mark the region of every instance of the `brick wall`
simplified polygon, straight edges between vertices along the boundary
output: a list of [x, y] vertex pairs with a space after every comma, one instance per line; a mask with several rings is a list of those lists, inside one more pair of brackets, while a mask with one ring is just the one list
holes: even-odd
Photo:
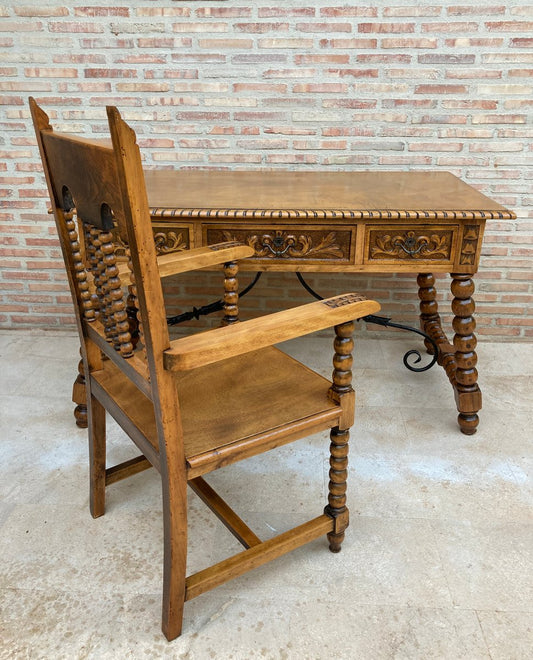
[[[29, 117], [27, 97], [32, 94], [42, 103], [57, 127], [95, 137], [106, 133], [105, 104], [116, 104], [137, 132], [147, 166], [216, 168], [391, 169], [448, 169], [518, 214], [517, 220], [488, 224], [476, 294], [478, 334], [497, 339], [525, 339], [533, 337], [531, 246], [531, 191], [532, 7], [520, 0], [490, 3], [474, 0], [460, 4], [437, 0], [421, 4], [412, 0], [390, 0], [386, 3], [345, 3], [333, 0], [135, 1], [108, 8], [109, 2], [18, 2], [0, 4], [0, 326], [17, 328], [69, 326], [74, 321], [51, 218], [46, 214], [47, 196]], [[412, 277], [309, 275], [310, 284], [327, 295], [355, 288], [379, 299], [395, 320], [415, 323], [418, 301]], [[252, 313], [308, 300], [289, 274], [266, 274], [256, 297], [243, 299], [243, 306]], [[195, 278], [173, 282], [166, 288], [170, 305], [180, 293], [200, 304], [218, 296], [220, 277], [200, 273]], [[447, 299], [448, 282], [443, 278], [441, 300]]]

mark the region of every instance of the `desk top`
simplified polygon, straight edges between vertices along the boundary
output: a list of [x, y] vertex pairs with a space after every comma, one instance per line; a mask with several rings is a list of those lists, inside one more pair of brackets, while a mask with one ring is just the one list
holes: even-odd
[[159, 170], [145, 170], [148, 197], [153, 217], [200, 218], [218, 217], [255, 218], [402, 219], [446, 220], [453, 219], [483, 220], [488, 219], [513, 219], [515, 214], [492, 200], [450, 173], [438, 171], [422, 172], [361, 171], [357, 172], [256, 170], [249, 171], [185, 170]]

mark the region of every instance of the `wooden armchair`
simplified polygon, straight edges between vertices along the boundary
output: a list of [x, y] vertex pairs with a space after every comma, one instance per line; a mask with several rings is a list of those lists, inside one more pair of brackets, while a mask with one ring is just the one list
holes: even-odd
[[[353, 421], [355, 395], [351, 386], [353, 320], [379, 310], [379, 304], [352, 293], [235, 324], [237, 299], [235, 287], [236, 260], [251, 255], [248, 247], [232, 244], [171, 255], [159, 266], [153, 241], [140, 156], [135, 135], [112, 106], [107, 109], [112, 142], [100, 142], [52, 131], [47, 115], [30, 99], [31, 110], [76, 312], [87, 384], [90, 464], [90, 511], [95, 518], [104, 514], [106, 486], [152, 466], [161, 474], [164, 528], [163, 632], [170, 641], [181, 633], [184, 602], [325, 533], [332, 551], [339, 552], [349, 518], [345, 498], [349, 428]], [[211, 471], [325, 429], [331, 429], [329, 497], [323, 514], [264, 543], [211, 488], [202, 476]], [[222, 327], [171, 341], [167, 330], [160, 274], [212, 265], [215, 261], [226, 265], [225, 323]], [[186, 577], [187, 483], [245, 546], [243, 552], [190, 576]], [[332, 383], [276, 348], [272, 344], [335, 325]], [[105, 413], [111, 414], [142, 454], [118, 466], [106, 467]], [[136, 347], [131, 340], [126, 309], [127, 283], [137, 308], [140, 336]], [[128, 256], [127, 267], [118, 267], [112, 232], [117, 232]], [[81, 256], [79, 229], [81, 225], [87, 258]]]

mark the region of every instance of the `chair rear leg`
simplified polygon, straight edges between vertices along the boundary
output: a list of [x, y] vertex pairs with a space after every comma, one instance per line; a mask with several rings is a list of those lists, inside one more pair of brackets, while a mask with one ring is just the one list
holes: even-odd
[[91, 514], [95, 519], [105, 513], [106, 460], [106, 429], [105, 408], [92, 395], [88, 413], [89, 443], [90, 487], [90, 508]]

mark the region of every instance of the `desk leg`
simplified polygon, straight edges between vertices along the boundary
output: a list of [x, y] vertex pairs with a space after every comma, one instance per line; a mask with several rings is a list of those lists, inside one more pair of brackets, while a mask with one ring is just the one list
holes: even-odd
[[477, 413], [482, 407], [481, 392], [477, 384], [478, 373], [476, 368], [477, 358], [475, 350], [477, 342], [474, 332], [476, 325], [473, 315], [475, 306], [472, 296], [475, 287], [471, 275], [452, 273], [451, 291], [454, 296], [452, 303], [452, 310], [454, 314], [453, 327], [455, 334], [453, 341], [455, 356], [456, 369], [454, 387], [457, 406], [459, 412], [458, 421], [462, 432], [468, 435], [472, 435], [476, 432], [479, 421]]
[[78, 367], [78, 375], [73, 385], [72, 400], [76, 405], [74, 412], [74, 416], [76, 421], [76, 425], [81, 428], [87, 428], [88, 424], [87, 413], [86, 396], [85, 377], [84, 373], [83, 360], [80, 360]]
[[475, 434], [479, 421], [477, 413], [481, 408], [481, 392], [477, 384], [476, 355], [475, 321], [472, 317], [475, 307], [472, 297], [475, 288], [470, 274], [452, 274], [451, 290], [453, 295], [452, 310], [454, 314], [453, 327], [455, 334], [452, 345], [442, 328], [436, 299], [435, 280], [431, 273], [420, 273], [417, 279], [419, 289], [418, 293], [420, 300], [420, 321], [422, 330], [428, 334], [439, 347], [438, 363], [443, 367], [454, 389], [457, 408], [459, 412], [458, 421], [461, 431], [468, 435]]
[[[419, 289], [418, 294], [420, 301], [420, 324], [422, 331], [429, 335], [437, 345], [439, 349], [438, 364], [444, 368], [448, 377], [453, 384], [455, 376], [456, 367], [455, 360], [455, 348], [449, 341], [442, 327], [441, 320], [438, 310], [438, 305], [436, 298], [435, 280], [433, 274], [429, 273], [418, 274], [417, 281]], [[433, 351], [430, 343], [426, 341], [426, 347], [431, 355]]]

